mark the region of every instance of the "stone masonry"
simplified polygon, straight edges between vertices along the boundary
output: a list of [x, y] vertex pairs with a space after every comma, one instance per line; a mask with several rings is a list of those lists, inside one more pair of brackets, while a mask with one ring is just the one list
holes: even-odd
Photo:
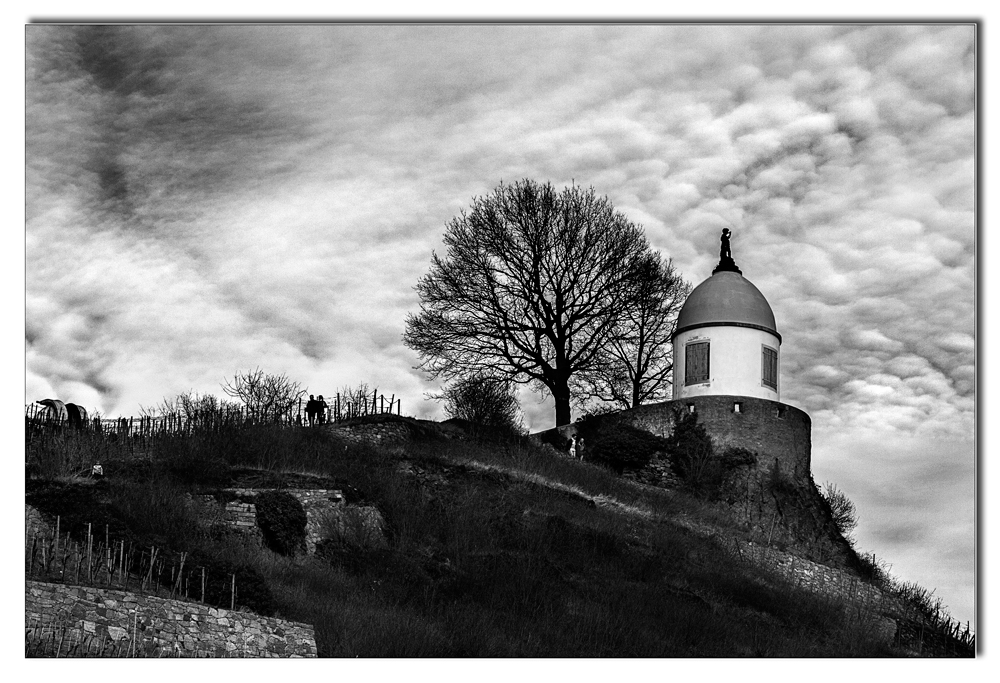
[[404, 424], [399, 421], [387, 421], [355, 424], [336, 424], [332, 426], [334, 433], [339, 437], [355, 443], [367, 443], [373, 445], [383, 445], [395, 443], [405, 443], [411, 439], [410, 429]]
[[176, 600], [172, 600], [125, 591], [33, 581], [28, 580], [25, 591], [25, 620], [26, 638], [29, 642], [47, 644], [54, 650], [58, 646], [73, 656], [112, 654], [116, 656], [259, 657], [315, 657], [317, 653], [314, 628], [307, 624]]
[[[279, 489], [300, 501], [306, 513], [306, 551], [310, 554], [314, 553], [317, 544], [333, 535], [354, 545], [377, 546], [384, 544], [384, 521], [377, 509], [371, 506], [360, 506], [346, 505], [342, 492], [338, 490], [312, 489]], [[261, 538], [261, 533], [256, 521], [256, 504], [246, 501], [256, 495], [272, 489], [230, 488], [222, 492], [240, 496], [240, 500], [228, 501], [222, 506], [213, 495], [198, 495], [199, 515], [207, 525], [218, 524]]]

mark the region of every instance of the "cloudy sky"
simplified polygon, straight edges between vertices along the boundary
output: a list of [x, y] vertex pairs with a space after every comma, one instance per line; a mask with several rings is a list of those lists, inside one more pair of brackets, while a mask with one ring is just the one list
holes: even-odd
[[[253, 366], [287, 374], [318, 394], [363, 382], [402, 397], [404, 413], [438, 418], [439, 406], [424, 397], [439, 386], [413, 369], [417, 356], [401, 344], [405, 315], [418, 309], [414, 286], [439, 250], [447, 220], [502, 182], [524, 178], [593, 187], [644, 228], [649, 239], [694, 285], [708, 277], [717, 259], [719, 230], [731, 227], [735, 261], [770, 301], [783, 337], [782, 399], [811, 413], [815, 480], [835, 482], [859, 506], [859, 549], [878, 553], [898, 576], [935, 589], [958, 619], [974, 620], [975, 32], [971, 26], [587, 26], [310, 26], [27, 27], [25, 402], [54, 396], [112, 415], [128, 415], [184, 390], [219, 394], [222, 380]], [[529, 428], [552, 426], [552, 403], [525, 393], [523, 406]]]

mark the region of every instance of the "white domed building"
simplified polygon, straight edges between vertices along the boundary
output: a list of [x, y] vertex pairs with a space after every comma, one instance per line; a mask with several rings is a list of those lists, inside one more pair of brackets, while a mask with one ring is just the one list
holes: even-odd
[[724, 257], [712, 275], [693, 290], [679, 313], [673, 340], [674, 374], [673, 399], [714, 395], [736, 395], [780, 401], [779, 377], [781, 336], [777, 330], [774, 315], [766, 299], [756, 287], [744, 277], [730, 257]]
[[723, 232], [721, 259], [711, 276], [693, 289], [679, 312], [673, 339], [674, 362], [672, 400], [639, 406], [627, 412], [628, 419], [635, 425], [661, 436], [670, 436], [679, 415], [696, 414], [720, 453], [731, 447], [745, 448], [760, 454], [758, 466], [766, 469], [776, 465], [804, 487], [810, 480], [811, 458], [811, 420], [805, 412], [780, 401], [781, 336], [772, 310], [765, 296], [745, 277], [732, 259], [728, 231]]

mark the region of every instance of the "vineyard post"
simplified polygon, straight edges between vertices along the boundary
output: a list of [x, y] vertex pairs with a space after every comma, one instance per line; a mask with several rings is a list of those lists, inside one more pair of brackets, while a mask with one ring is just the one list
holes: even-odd
[[236, 573], [232, 574], [231, 591], [231, 610], [235, 610], [235, 574]]
[[60, 525], [60, 517], [58, 514], [57, 517], [55, 532], [53, 553], [58, 554], [59, 547]]
[[205, 568], [206, 567], [202, 566], [201, 571], [201, 602], [204, 603], [205, 601]]
[[137, 606], [134, 610], [133, 633], [132, 641], [129, 656], [131, 657], [134, 651], [135, 643], [137, 636], [137, 615], [138, 609]]
[[87, 527], [88, 549], [87, 557], [88, 561], [88, 581], [92, 581], [92, 552], [93, 540], [91, 528], [91, 523], [88, 523]]
[[70, 536], [67, 532], [67, 538], [62, 551], [62, 559], [60, 573], [64, 581], [68, 578], [66, 575], [66, 567], [69, 560]]
[[[187, 558], [187, 553], [181, 553], [181, 568], [177, 570], [177, 577], [180, 581], [184, 574], [184, 562]], [[185, 590], [185, 597], [187, 596], [187, 592]], [[182, 584], [178, 584], [178, 589]]]

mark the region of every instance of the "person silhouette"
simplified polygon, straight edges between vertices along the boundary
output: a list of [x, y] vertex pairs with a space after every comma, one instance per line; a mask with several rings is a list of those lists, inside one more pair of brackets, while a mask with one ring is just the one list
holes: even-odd
[[324, 424], [327, 420], [327, 414], [328, 406], [324, 399], [322, 395], [319, 395], [317, 401], [316, 400], [318, 417], [319, 424]]
[[314, 425], [316, 419], [316, 415], [318, 411], [318, 404], [313, 395], [309, 395], [309, 400], [307, 401], [305, 410], [310, 427]]

